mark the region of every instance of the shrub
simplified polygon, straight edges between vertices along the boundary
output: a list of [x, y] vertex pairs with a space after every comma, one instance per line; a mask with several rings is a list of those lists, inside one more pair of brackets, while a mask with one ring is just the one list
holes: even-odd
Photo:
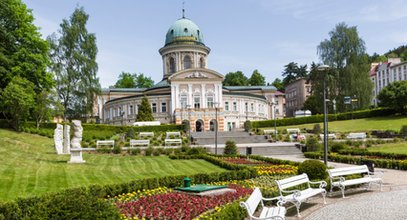
[[112, 150], [112, 153], [116, 154], [120, 154], [122, 151], [122, 149], [120, 145], [116, 145]]
[[133, 149], [129, 149], [128, 152], [130, 155], [137, 155], [141, 153], [141, 150], [139, 148], [135, 148]]
[[321, 128], [320, 124], [314, 124], [312, 132], [314, 134], [320, 134], [321, 132]]
[[322, 162], [318, 160], [306, 160], [300, 164], [298, 168], [298, 172], [299, 174], [306, 173], [311, 180], [324, 180], [326, 179], [328, 175], [326, 169], [327, 169], [326, 165]]
[[403, 125], [401, 128], [399, 133], [401, 137], [402, 137], [406, 138], [407, 136], [407, 125]]
[[343, 150], [347, 148], [347, 145], [342, 142], [333, 142], [330, 149], [331, 152], [340, 152], [338, 151]]
[[149, 148], [145, 149], [145, 156], [151, 156], [154, 150], [155, 149], [151, 147], [147, 147]]
[[226, 141], [225, 145], [224, 154], [227, 155], [236, 155], [237, 153], [237, 149], [236, 145], [234, 141], [229, 140], [227, 141]]
[[126, 134], [126, 138], [131, 138], [131, 139], [135, 138], [135, 132], [133, 128], [132, 128], [128, 129], [128, 130]]
[[322, 144], [319, 143], [316, 137], [312, 136], [309, 138], [308, 138], [306, 143], [307, 151], [320, 151], [322, 148]]
[[160, 156], [161, 154], [161, 150], [159, 150], [163, 148], [155, 148], [152, 153], [154, 157], [155, 156]]
[[250, 132], [252, 129], [252, 125], [250, 121], [248, 120], [244, 122], [244, 129], [246, 132]]
[[202, 147], [192, 147], [188, 150], [187, 154], [190, 155], [206, 154], [206, 149]]
[[103, 147], [98, 148], [97, 147], [96, 152], [103, 153], [111, 153], [112, 151], [112, 149], [111, 148], [107, 146], [103, 146]]

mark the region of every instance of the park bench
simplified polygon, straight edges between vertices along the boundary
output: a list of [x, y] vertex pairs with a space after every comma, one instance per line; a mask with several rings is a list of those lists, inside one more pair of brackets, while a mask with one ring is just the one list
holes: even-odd
[[[334, 134], [327, 134], [327, 138], [330, 139], [336, 139], [336, 135]], [[324, 140], [324, 134], [320, 134], [321, 141], [322, 140]]]
[[[368, 165], [359, 165], [361, 166], [342, 167], [344, 168], [327, 169], [328, 172], [331, 184], [330, 192], [332, 192], [333, 187], [338, 187], [341, 189], [343, 198], [345, 198], [345, 187], [353, 185], [365, 184], [367, 183], [369, 184], [367, 188], [366, 189], [370, 188], [371, 183], [375, 183], [380, 184], [380, 190], [382, 190], [382, 179], [377, 177], [373, 177], [370, 175], [374, 174], [370, 172], [367, 166]], [[349, 179], [347, 180], [344, 176], [353, 175], [355, 174], [367, 174], [360, 178]]]
[[286, 129], [288, 134], [296, 134], [300, 133], [300, 129], [298, 128], [293, 128], [291, 129]]
[[96, 143], [97, 148], [100, 146], [111, 146], [113, 148], [115, 144], [115, 141], [113, 140], [98, 140]]
[[181, 137], [181, 133], [179, 132], [166, 132], [166, 138], [168, 138], [172, 136], [177, 137]]
[[366, 134], [367, 133], [349, 133], [346, 138], [349, 139], [365, 139], [367, 137]]
[[154, 137], [154, 132], [140, 132], [139, 135], [139, 137]]
[[172, 146], [173, 144], [177, 145], [181, 145], [182, 144], [182, 140], [180, 139], [165, 139], [165, 146]]
[[150, 140], [146, 139], [148, 140], [137, 140], [131, 139], [130, 142], [130, 147], [143, 146], [147, 146], [147, 148], [150, 144]]
[[[300, 217], [300, 209], [301, 203], [307, 201], [311, 197], [320, 194], [322, 195], [325, 205], [326, 203], [325, 199], [326, 195], [326, 191], [324, 188], [328, 184], [324, 181], [314, 182], [309, 181], [308, 174], [304, 173], [299, 175], [280, 180], [274, 180], [277, 184], [283, 203], [290, 202], [296, 206], [297, 210], [298, 217]], [[319, 184], [319, 188], [312, 188], [310, 184]]]
[[[277, 200], [281, 197], [268, 198], [264, 198], [259, 188], [255, 188], [251, 195], [250, 196], [246, 201], [242, 202], [240, 202], [240, 206], [246, 209], [248, 213], [249, 217], [250, 220], [260, 220], [264, 219], [273, 220], [284, 220], [285, 218], [286, 211], [285, 207], [282, 206], [281, 201], [277, 202], [277, 206], [268, 207], [264, 205], [263, 201], [268, 201]], [[254, 216], [255, 213], [259, 205], [260, 204], [261, 204], [260, 215], [256, 216]]]
[[273, 130], [275, 129], [272, 129], [268, 130], [263, 130], [264, 134], [265, 135], [278, 133], [278, 131]]

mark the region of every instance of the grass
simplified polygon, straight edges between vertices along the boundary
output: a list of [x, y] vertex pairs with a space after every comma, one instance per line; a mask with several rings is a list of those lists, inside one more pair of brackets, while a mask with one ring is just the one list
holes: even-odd
[[[339, 121], [328, 122], [328, 127], [330, 132], [357, 132], [361, 131], [384, 130], [388, 130], [399, 131], [402, 125], [407, 125], [407, 116], [389, 116], [387, 117], [379, 117], [359, 119]], [[304, 129], [302, 128], [313, 129], [314, 124], [310, 124], [296, 125], [290, 126], [278, 127], [278, 129], [297, 128]], [[321, 127], [321, 130], [323, 130], [323, 123], [319, 123]], [[264, 129], [274, 129], [272, 128], [261, 128]]]
[[84, 154], [85, 164], [68, 164], [70, 157], [69, 155], [56, 155], [54, 149], [52, 139], [40, 136], [23, 133], [18, 133], [7, 130], [0, 129], [0, 201], [14, 200], [18, 197], [23, 197], [39, 195], [49, 192], [53, 192], [72, 187], [84, 186], [92, 184], [111, 184], [129, 181], [137, 179], [175, 175], [189, 175], [199, 173], [219, 172], [225, 170], [221, 168], [203, 160], [172, 160], [164, 156], [149, 157], [141, 156], [108, 155], [94, 154]]
[[407, 154], [407, 142], [402, 142], [398, 143], [391, 143], [374, 146], [373, 146], [367, 149], [370, 151], [381, 152], [392, 153], [403, 154]]

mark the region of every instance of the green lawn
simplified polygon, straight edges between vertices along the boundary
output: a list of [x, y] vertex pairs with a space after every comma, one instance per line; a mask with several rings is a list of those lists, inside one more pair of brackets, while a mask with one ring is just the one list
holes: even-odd
[[[407, 116], [390, 116], [388, 117], [380, 117], [359, 119], [339, 121], [328, 122], [328, 127], [330, 132], [354, 132], [360, 131], [383, 130], [390, 130], [399, 131], [402, 125], [407, 125]], [[304, 124], [302, 125], [296, 125], [290, 126], [278, 127], [278, 129], [295, 128], [305, 128], [312, 129], [315, 124]], [[320, 123], [321, 127], [321, 130], [323, 130], [323, 123]]]
[[53, 140], [45, 137], [23, 133], [18, 133], [2, 129], [0, 129], [0, 200], [11, 200], [17, 197], [23, 197], [43, 194], [47, 192], [57, 191], [65, 188], [89, 185], [98, 183], [103, 184], [119, 183], [143, 178], [167, 176], [168, 175], [187, 175], [199, 173], [214, 172], [225, 171], [223, 169], [203, 160], [172, 160], [164, 156], [151, 157], [137, 156], [108, 155], [94, 154], [84, 154], [85, 164], [68, 164], [69, 155], [58, 155], [54, 154]]
[[374, 151], [390, 153], [407, 154], [407, 142], [401, 142], [399, 143], [392, 143], [375, 146], [368, 148], [369, 151]]

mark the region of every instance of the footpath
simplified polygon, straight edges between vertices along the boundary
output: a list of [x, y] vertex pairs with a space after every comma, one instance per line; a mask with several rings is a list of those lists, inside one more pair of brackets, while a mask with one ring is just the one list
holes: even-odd
[[[289, 220], [299, 219], [314, 220], [334, 220], [338, 219], [345, 220], [358, 220], [365, 219], [374, 220], [378, 219], [395, 220], [407, 219], [407, 171], [394, 170], [390, 169], [375, 168], [375, 175], [383, 179], [383, 186], [381, 192], [379, 186], [373, 185], [367, 192], [364, 188], [346, 189], [346, 198], [342, 198], [340, 191], [335, 191], [332, 195], [328, 195], [326, 200], [327, 204], [323, 204], [322, 198], [318, 197], [312, 198], [308, 202], [301, 205], [301, 218], [296, 217], [296, 211], [294, 207], [290, 207], [287, 212], [286, 219]], [[273, 158], [302, 162], [307, 159], [302, 155], [274, 155]], [[328, 162], [328, 166], [336, 168], [340, 167], [351, 166], [347, 164]]]

